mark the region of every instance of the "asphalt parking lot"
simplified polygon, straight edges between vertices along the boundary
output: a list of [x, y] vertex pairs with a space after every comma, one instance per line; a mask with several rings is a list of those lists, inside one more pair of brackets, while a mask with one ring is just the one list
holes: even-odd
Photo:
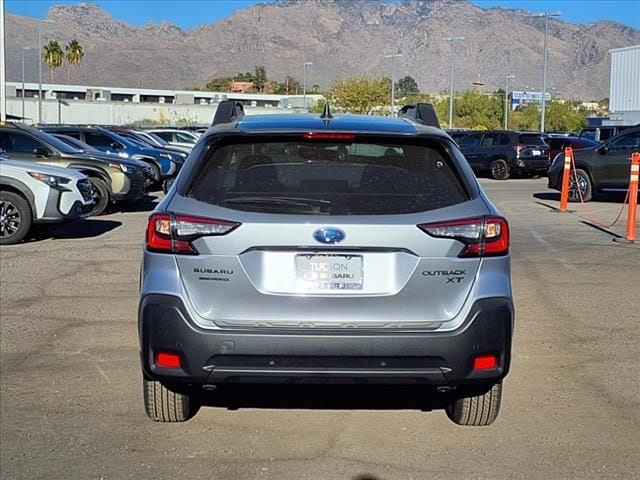
[[560, 196], [546, 189], [546, 179], [519, 179], [502, 182], [481, 180], [496, 205], [511, 222], [514, 284], [517, 322], [512, 371], [506, 381], [502, 413], [491, 428], [461, 428], [449, 422], [442, 411], [422, 411], [421, 390], [393, 387], [357, 389], [353, 387], [303, 388], [295, 391], [265, 387], [228, 391], [186, 424], [153, 424], [143, 412], [137, 350], [136, 312], [139, 263], [146, 218], [154, 202], [142, 203], [129, 210], [42, 232], [37, 240], [0, 249], [1, 374], [0, 473], [1, 479], [158, 479], [162, 478], [219, 479], [521, 479], [640, 479], [640, 290], [638, 286], [640, 244], [615, 243], [612, 238], [624, 235], [626, 215], [610, 230], [596, 227], [587, 216], [610, 223], [622, 207], [619, 201], [593, 202], [573, 213], [553, 213]]

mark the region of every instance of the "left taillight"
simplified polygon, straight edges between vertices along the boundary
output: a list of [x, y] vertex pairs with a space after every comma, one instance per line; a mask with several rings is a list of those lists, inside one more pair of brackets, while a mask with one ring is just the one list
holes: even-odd
[[188, 216], [165, 213], [159, 213], [149, 216], [146, 239], [146, 249], [153, 252], [197, 255], [198, 251], [192, 243], [196, 239], [205, 236], [214, 236], [225, 235], [240, 225], [240, 223], [223, 220]]
[[506, 255], [509, 251], [509, 228], [506, 219], [492, 216], [469, 219], [423, 224], [417, 226], [431, 236], [437, 238], [449, 238], [457, 240], [465, 244], [465, 248], [460, 252], [459, 257], [477, 257]]

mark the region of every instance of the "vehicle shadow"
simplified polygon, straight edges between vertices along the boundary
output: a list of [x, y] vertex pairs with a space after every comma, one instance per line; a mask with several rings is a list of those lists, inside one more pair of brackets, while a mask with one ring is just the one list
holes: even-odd
[[[618, 194], [614, 193], [609, 193], [607, 194], [594, 194], [594, 198], [590, 202], [611, 203], [623, 203], [627, 196], [623, 193]], [[540, 200], [553, 201], [559, 202], [561, 199], [561, 192], [538, 192], [533, 194], [533, 197]], [[572, 206], [577, 204], [572, 202]]]
[[555, 201], [560, 201], [560, 192], [539, 192], [533, 194], [533, 197], [540, 200]]
[[122, 202], [115, 205], [110, 209], [110, 213], [124, 213], [147, 212], [153, 211], [159, 203], [159, 199], [155, 196], [150, 196], [148, 195], [134, 202]]
[[219, 407], [231, 410], [238, 410], [243, 408], [262, 409], [354, 410], [411, 410], [428, 411], [442, 409], [446, 406], [447, 395], [426, 386], [410, 385], [347, 385], [264, 384], [240, 385], [225, 384], [210, 392], [204, 392], [201, 399], [203, 407]]
[[37, 241], [48, 239], [77, 239], [98, 237], [122, 225], [121, 222], [109, 220], [100, 220], [91, 218], [70, 223], [53, 225], [37, 225], [30, 234], [26, 242]]

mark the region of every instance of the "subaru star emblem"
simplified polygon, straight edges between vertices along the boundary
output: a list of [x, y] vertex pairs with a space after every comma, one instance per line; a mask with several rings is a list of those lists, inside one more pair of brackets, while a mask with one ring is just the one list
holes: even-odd
[[313, 235], [315, 240], [321, 243], [326, 244], [333, 244], [341, 242], [347, 236], [342, 230], [335, 228], [327, 227], [323, 227], [323, 228], [316, 230]]

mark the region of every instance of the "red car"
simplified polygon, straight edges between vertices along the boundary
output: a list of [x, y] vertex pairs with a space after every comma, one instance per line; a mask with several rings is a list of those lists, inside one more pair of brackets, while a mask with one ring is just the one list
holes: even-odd
[[571, 147], [575, 150], [580, 149], [593, 147], [598, 145], [598, 142], [586, 138], [574, 136], [554, 136], [546, 138], [546, 141], [549, 145], [550, 150], [549, 155], [550, 160], [553, 161], [557, 154], [563, 152], [566, 147]]

